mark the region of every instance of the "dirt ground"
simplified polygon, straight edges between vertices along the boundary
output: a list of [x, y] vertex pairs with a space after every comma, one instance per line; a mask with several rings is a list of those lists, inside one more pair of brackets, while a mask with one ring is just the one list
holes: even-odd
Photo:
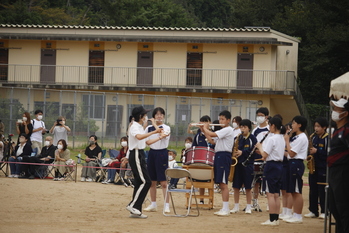
[[[221, 208], [222, 201], [220, 193], [215, 193], [215, 208], [211, 210], [200, 209], [200, 216], [183, 218], [175, 217], [166, 217], [162, 215], [163, 200], [160, 189], [158, 189], [158, 212], [143, 212], [148, 215], [148, 219], [137, 219], [129, 218], [129, 213], [124, 209], [131, 199], [133, 188], [111, 184], [107, 185], [91, 182], [54, 181], [50, 179], [42, 180], [38, 179], [34, 180], [7, 178], [1, 173], [0, 180], [0, 195], [1, 199], [0, 218], [0, 232], [9, 232], [13, 233], [22, 232], [112, 232], [150, 232], [154, 233], [167, 232], [245, 232], [255, 232], [262, 233], [266, 232], [295, 233], [317, 233], [324, 232], [324, 220], [303, 218], [303, 224], [291, 224], [281, 221], [279, 226], [272, 227], [268, 226], [261, 226], [260, 223], [266, 221], [269, 216], [266, 210], [266, 197], [260, 197], [259, 202], [263, 212], [253, 212], [251, 216], [241, 212], [225, 217], [216, 217], [213, 213]], [[184, 194], [178, 193], [175, 197], [176, 205], [179, 210], [184, 212], [185, 199]], [[308, 186], [304, 186], [304, 201], [303, 214], [308, 213]], [[245, 196], [241, 193], [240, 206], [245, 207]], [[230, 207], [233, 208], [233, 196], [230, 195]]]

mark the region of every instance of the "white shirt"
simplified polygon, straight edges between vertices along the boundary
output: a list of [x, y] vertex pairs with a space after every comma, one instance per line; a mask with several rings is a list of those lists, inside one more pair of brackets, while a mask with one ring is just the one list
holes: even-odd
[[288, 158], [291, 159], [300, 159], [304, 160], [307, 158], [308, 150], [308, 143], [309, 145], [308, 139], [305, 133], [301, 133], [301, 134], [295, 136], [295, 139], [291, 142], [290, 143], [291, 151], [295, 152], [296, 154], [296, 156], [292, 158], [289, 155]]
[[262, 147], [263, 145], [263, 149], [268, 155], [268, 157], [266, 159], [266, 161], [283, 161], [285, 146], [285, 142], [284, 138], [282, 134], [272, 134], [272, 136], [269, 136], [268, 134], [268, 140], [263, 142]]
[[133, 122], [129, 130], [129, 137], [128, 142], [129, 146], [129, 150], [138, 149], [144, 149], [146, 146], [146, 138], [141, 140], [138, 140], [136, 137], [137, 134], [145, 134], [145, 131], [142, 125], [141, 125], [137, 122]]
[[175, 159], [173, 160], [168, 162], [168, 167], [170, 168], [174, 168], [178, 167], [178, 165]]
[[23, 152], [24, 147], [26, 144], [25, 142], [23, 145], [19, 144], [18, 147], [16, 154], [16, 156], [18, 156], [22, 154]]
[[[258, 130], [262, 129], [265, 131], [262, 131], [256, 135], [256, 138], [258, 142], [262, 142], [261, 141], [268, 132], [270, 129], [268, 128], [270, 128], [268, 124], [267, 126], [263, 127], [257, 126], [257, 127], [253, 129], [252, 134], [255, 135], [255, 131]], [[268, 130], [265, 130], [266, 129]]]
[[[61, 126], [55, 126], [52, 133], [54, 136], [53, 141], [53, 145], [57, 146], [57, 144], [60, 139], [64, 139], [67, 143], [68, 145], [68, 131], [65, 127]], [[70, 128], [67, 126], [66, 126], [66, 127]]]
[[230, 152], [232, 152], [232, 149], [234, 145], [234, 132], [232, 127], [228, 126], [227, 126], [215, 132], [217, 134], [217, 138], [215, 138], [216, 145], [215, 148], [215, 152], [225, 151]]
[[[34, 141], [42, 143], [42, 131], [40, 130], [41, 131], [34, 132], [32, 133], [30, 138], [32, 142], [33, 141]], [[33, 119], [32, 123], [33, 125], [33, 131], [41, 127], [44, 129], [45, 129], [45, 125], [43, 121], [38, 121], [37, 119]]]
[[[156, 150], [165, 149], [167, 148], [169, 144], [170, 136], [167, 136], [167, 137], [160, 139], [162, 140], [157, 141], [149, 146], [151, 147], [149, 148]], [[170, 127], [164, 124], [160, 125], [157, 126], [162, 128], [165, 132], [169, 132], [170, 134]], [[149, 136], [146, 140], [147, 141], [151, 139], [159, 138], [160, 137], [160, 133], [156, 134], [153, 134]], [[155, 130], [152, 129], [156, 128], [152, 125], [149, 125], [145, 130], [146, 133], [148, 133]]]

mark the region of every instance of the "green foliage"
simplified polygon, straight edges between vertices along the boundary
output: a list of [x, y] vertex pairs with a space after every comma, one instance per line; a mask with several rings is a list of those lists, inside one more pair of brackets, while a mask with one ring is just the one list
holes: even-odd
[[[22, 119], [22, 116], [25, 111], [22, 104], [16, 99], [11, 100], [9, 99], [4, 98], [0, 98], [0, 119], [4, 125], [5, 129], [4, 130], [4, 135], [11, 134], [16, 134], [15, 123], [18, 119]], [[10, 125], [12, 126], [11, 129], [13, 130], [10, 130]]]
[[308, 111], [310, 119], [314, 121], [317, 117], [321, 116], [326, 118], [327, 119], [328, 117], [329, 111], [329, 107], [328, 105], [312, 104], [308, 104], [310, 103], [306, 104], [306, 107]]

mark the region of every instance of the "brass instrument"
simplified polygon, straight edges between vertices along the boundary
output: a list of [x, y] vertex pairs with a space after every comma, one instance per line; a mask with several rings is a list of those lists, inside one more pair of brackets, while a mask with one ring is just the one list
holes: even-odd
[[229, 176], [228, 177], [228, 181], [233, 182], [234, 175], [235, 171], [235, 167], [238, 162], [237, 158], [234, 156], [234, 152], [238, 151], [239, 141], [240, 135], [242, 134], [239, 134], [236, 138], [234, 144], [232, 156], [232, 160], [233, 160], [232, 164], [230, 168]]
[[[315, 163], [314, 156], [309, 154], [307, 157], [307, 167], [309, 170], [309, 174], [314, 174], [315, 170]], [[312, 140], [315, 135], [315, 132], [313, 133], [309, 136], [309, 148], [309, 152], [312, 147], [313, 149], [313, 145]]]

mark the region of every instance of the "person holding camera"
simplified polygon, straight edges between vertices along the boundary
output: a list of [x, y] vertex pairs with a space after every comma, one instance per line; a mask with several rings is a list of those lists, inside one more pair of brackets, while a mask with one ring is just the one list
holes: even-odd
[[57, 143], [60, 139], [64, 139], [68, 145], [68, 133], [72, 131], [71, 130], [68, 126], [65, 125], [65, 120], [66, 120], [63, 116], [59, 116], [57, 120], [54, 123], [49, 132], [52, 134], [53, 134], [53, 145], [57, 147]]
[[[31, 118], [29, 112], [24, 112], [22, 116], [22, 119], [18, 119], [16, 123], [16, 130], [18, 135], [24, 134], [28, 135], [30, 142], [30, 138], [33, 130], [33, 126], [31, 122]], [[17, 145], [19, 142], [19, 138], [18, 136]]]
[[32, 143], [32, 147], [33, 151], [36, 147], [37, 149], [37, 154], [41, 154], [42, 142], [42, 135], [48, 132], [45, 127], [45, 123], [42, 121], [43, 115], [43, 114], [42, 110], [36, 110], [35, 112], [35, 116], [36, 118], [32, 120], [33, 129], [30, 139]]

